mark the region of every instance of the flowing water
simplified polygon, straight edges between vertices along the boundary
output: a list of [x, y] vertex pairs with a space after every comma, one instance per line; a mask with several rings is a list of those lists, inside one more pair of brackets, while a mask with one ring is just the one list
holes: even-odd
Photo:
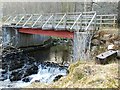
[[[65, 76], [67, 75], [68, 71], [67, 72], [67, 67], [63, 66], [59, 66], [58, 64], [46, 62], [46, 63], [41, 64], [38, 66], [38, 70], [37, 74], [33, 74], [21, 79], [22, 80], [17, 81], [13, 81], [13, 82], [10, 81], [9, 76], [8, 77], [8, 79], [4, 80], [5, 81], [0, 81], [1, 83], [0, 84], [0, 88], [5, 88], [10, 87], [14, 88], [12, 87], [17, 88], [23, 87], [29, 85], [30, 85], [30, 83], [34, 82], [49, 83], [50, 83], [59, 79], [60, 77]], [[7, 75], [10, 75], [8, 73], [7, 73]]]
[[[26, 56], [23, 52], [23, 54], [13, 54], [15, 55], [14, 58], [12, 56], [8, 55], [8, 58], [5, 60], [9, 59], [8, 60], [12, 58], [14, 60], [12, 61], [7, 62], [7, 71], [3, 70], [5, 69], [0, 69], [0, 88], [17, 88], [24, 87], [29, 85], [33, 82], [50, 83], [56, 81], [62, 77], [62, 76], [66, 76], [68, 73], [68, 69], [67, 71], [68, 65], [68, 64], [71, 60], [70, 55], [72, 54], [70, 54], [68, 46], [67, 45], [67, 49], [65, 45], [60, 45], [56, 46], [53, 46], [51, 47], [34, 50], [29, 52], [28, 50]], [[18, 65], [22, 65], [17, 67], [21, 67], [20, 68], [13, 70], [12, 65], [13, 67], [15, 62], [20, 64]], [[19, 59], [20, 57], [20, 61], [24, 63], [23, 64], [19, 63]], [[16, 65], [17, 65], [16, 63], [15, 67], [16, 69]]]

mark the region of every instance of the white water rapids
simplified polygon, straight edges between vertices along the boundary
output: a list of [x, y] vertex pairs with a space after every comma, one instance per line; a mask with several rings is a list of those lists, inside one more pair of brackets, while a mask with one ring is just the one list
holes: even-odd
[[56, 66], [58, 67], [54, 66], [47, 66], [43, 64], [44, 65], [40, 64], [38, 67], [39, 69], [38, 68], [38, 73], [37, 74], [33, 74], [22, 79], [18, 81], [13, 81], [12, 83], [9, 79], [2, 81], [0, 81], [0, 88], [17, 88], [24, 87], [29, 85], [33, 82], [49, 83], [53, 82], [57, 76], [66, 76], [67, 74], [67, 68], [66, 67]]

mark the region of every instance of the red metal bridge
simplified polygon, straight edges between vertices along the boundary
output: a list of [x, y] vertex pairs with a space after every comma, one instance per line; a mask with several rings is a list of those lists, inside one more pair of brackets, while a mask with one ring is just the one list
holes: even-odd
[[76, 32], [91, 31], [95, 30], [96, 26], [96, 12], [92, 11], [93, 12], [82, 12], [66, 13], [52, 13], [46, 14], [48, 13], [44, 14], [23, 14], [15, 15], [7, 17], [6, 17], [2, 20], [4, 20], [4, 26], [10, 27], [17, 28], [18, 32], [22, 33], [31, 34], [37, 34], [41, 35], [52, 36], [64, 38], [73, 38], [74, 36], [74, 32]]

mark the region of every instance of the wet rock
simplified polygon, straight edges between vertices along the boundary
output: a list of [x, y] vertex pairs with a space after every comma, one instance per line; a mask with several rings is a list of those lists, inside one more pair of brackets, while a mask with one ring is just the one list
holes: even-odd
[[7, 71], [1, 71], [1, 81], [3, 77], [3, 80], [6, 80], [7, 78]]
[[22, 60], [20, 59], [22, 55], [21, 54], [21, 53], [14, 52], [8, 53], [4, 52], [4, 54], [2, 58], [2, 63], [3, 61], [2, 66], [3, 69], [8, 70], [4, 68], [7, 68], [8, 66], [6, 65], [9, 65], [9, 70], [11, 71], [15, 69], [21, 68], [23, 65], [25, 60]]
[[[19, 70], [11, 71], [10, 77], [10, 81], [16, 81], [20, 80], [25, 77], [33, 74], [37, 74], [38, 70], [38, 67], [34, 65], [26, 65], [26, 66]], [[27, 79], [26, 78], [26, 80], [27, 80]]]
[[53, 82], [57, 81], [62, 77], [64, 76], [62, 75], [58, 75], [58, 77], [57, 75], [53, 81], [55, 81]]
[[4, 74], [8, 71], [1, 71], [1, 74]]
[[1, 75], [3, 79], [3, 81], [7, 79], [7, 74], [2, 74], [4, 75]]
[[11, 71], [16, 69], [23, 68], [21, 67], [25, 64], [19, 61], [14, 62], [16, 63], [11, 63], [10, 66], [9, 70]]
[[8, 85], [8, 87], [12, 87], [12, 85]]
[[46, 67], [49, 67], [50, 66], [50, 62], [46, 62]]
[[29, 77], [24, 78], [22, 81], [25, 82], [29, 82], [33, 79]]
[[2, 81], [7, 80], [2, 77], [0, 77], [0, 81]]
[[19, 71], [12, 72], [12, 74], [10, 76], [10, 81], [16, 81], [21, 80], [21, 79], [23, 75], [21, 70]]
[[59, 66], [59, 68], [60, 72], [61, 70], [65, 69], [64, 66]]
[[3, 70], [2, 72], [1, 70], [0, 75], [0, 81], [4, 81], [5, 80], [2, 75]]
[[27, 76], [34, 74], [37, 74], [38, 70], [38, 67], [36, 65], [33, 65], [25, 67], [27, 68], [25, 73], [24, 76], [24, 77]]
[[[31, 57], [28, 57], [26, 53], [24, 52], [17, 52], [13, 50], [13, 51], [6, 53], [8, 52], [4, 52], [4, 54], [2, 58], [3, 58], [3, 67], [5, 70], [6, 71], [2, 74], [4, 79], [7, 79], [8, 78], [8, 74], [9, 76], [10, 81], [16, 81], [21, 80], [25, 82], [31, 82], [29, 81], [33, 78], [27, 77], [30, 75], [39, 73], [38, 72], [38, 65], [39, 67], [38, 61], [35, 65], [34, 61], [35, 63], [35, 59]], [[55, 69], [55, 67], [59, 68], [59, 65], [57, 63], [51, 62], [42, 62], [41, 65], [42, 69], [50, 69], [54, 67]], [[60, 67], [60, 70], [66, 69], [63, 67], [64, 66]], [[61, 77], [59, 76], [55, 78], [57, 79], [55, 80], [57, 80]], [[34, 82], [41, 82], [38, 80], [36, 81]], [[7, 73], [7, 71], [10, 71], [10, 73]], [[50, 68], [47, 68], [48, 67]]]
[[36, 80], [33, 82], [40, 82], [40, 80]]

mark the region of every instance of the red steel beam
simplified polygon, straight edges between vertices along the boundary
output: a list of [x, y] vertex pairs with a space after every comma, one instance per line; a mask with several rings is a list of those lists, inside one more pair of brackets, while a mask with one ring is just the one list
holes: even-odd
[[34, 28], [22, 28], [17, 30], [20, 30], [18, 31], [22, 33], [33, 34], [44, 35], [49, 36], [53, 36], [57, 37], [66, 38], [72, 39], [74, 37], [74, 33], [72, 32], [71, 32], [64, 30], [54, 31], [56, 30], [44, 30], [40, 29], [36, 28], [38, 29]]

